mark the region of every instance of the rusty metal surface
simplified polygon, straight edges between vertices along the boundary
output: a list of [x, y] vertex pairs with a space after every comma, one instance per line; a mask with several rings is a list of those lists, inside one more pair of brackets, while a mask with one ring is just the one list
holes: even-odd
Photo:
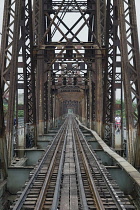
[[6, 145], [7, 147], [6, 142], [5, 129], [4, 120], [4, 116], [3, 103], [2, 92], [1, 79], [0, 82], [0, 115], [1, 113], [0, 122], [0, 162], [1, 166], [0, 169], [1, 167], [0, 172], [0, 178], [2, 181], [6, 179], [7, 177], [7, 150]]
[[121, 72], [121, 61], [117, 61], [117, 56], [121, 57], [120, 54], [120, 43], [118, 31], [119, 29], [117, 13], [117, 2], [115, 1], [110, 1], [110, 0], [107, 2], [106, 29], [106, 52], [105, 65], [104, 84], [104, 88], [103, 109], [103, 121], [104, 139], [107, 144], [113, 147], [112, 143], [114, 140], [111, 136], [111, 123], [114, 123], [115, 117], [115, 102], [116, 98], [115, 94], [116, 88], [115, 84], [119, 84], [119, 89], [121, 89], [121, 83], [122, 79]]
[[[6, 133], [8, 145], [8, 153], [9, 165], [12, 157], [13, 143], [13, 130], [14, 120], [16, 117], [16, 127], [18, 124], [18, 113], [19, 109], [18, 96], [18, 92], [21, 88], [24, 92], [24, 115], [25, 123], [36, 123], [35, 117], [35, 81], [33, 65], [33, 42], [32, 44], [33, 39], [32, 32], [33, 34], [32, 26], [32, 22], [31, 1], [14, 1], [14, 0], [10, 2], [5, 0], [4, 14], [1, 51], [3, 52], [1, 56], [2, 67], [1, 70], [1, 78], [3, 90], [3, 97], [7, 106], [6, 114], [5, 119], [7, 121], [6, 128]], [[18, 145], [18, 139], [17, 141], [17, 147]]]
[[[10, 161], [12, 157], [12, 141], [13, 125], [14, 117], [15, 99], [17, 79], [17, 75], [18, 57], [18, 44], [19, 36], [20, 16], [21, 12], [20, 7], [20, 1], [16, 1], [8, 2], [10, 1], [5, 1], [4, 14], [5, 17], [3, 26], [2, 37], [2, 66], [1, 71], [3, 92], [3, 96], [5, 99], [7, 95], [8, 97], [8, 107], [6, 119], [7, 119], [6, 133], [8, 141], [8, 161], [10, 164]], [[17, 17], [16, 21], [12, 18], [14, 17], [12, 16]]]
[[[139, 158], [134, 160], [134, 156], [136, 157], [138, 155], [138, 151], [135, 147], [135, 143], [138, 146], [140, 137], [139, 136], [139, 122], [140, 124], [139, 117], [139, 112], [140, 104], [139, 106], [140, 96], [140, 66], [138, 37], [137, 30], [136, 17], [135, 4], [135, 0], [131, 1], [127, 0], [128, 1], [118, 1], [118, 11], [120, 30], [121, 31], [120, 36], [121, 49], [122, 63], [122, 70], [124, 89], [125, 100], [126, 112], [126, 124], [128, 132], [128, 158], [131, 164], [140, 165], [140, 160]], [[135, 135], [136, 130], [138, 127], [137, 138]]]
[[[128, 132], [128, 157], [129, 161], [137, 166], [140, 166], [140, 160], [138, 155], [139, 135], [139, 114], [140, 76], [139, 70], [140, 66], [136, 18], [135, 13], [135, 1], [108, 0], [90, 1], [57, 1], [33, 0], [33, 12], [31, 0], [10, 0], [12, 1], [5, 0], [2, 38], [1, 51], [1, 78], [3, 90], [3, 97], [8, 106], [5, 119], [7, 119], [6, 132], [8, 143], [8, 149], [9, 163], [12, 156], [12, 139], [13, 135], [14, 111], [16, 115], [16, 129], [18, 126], [18, 112], [22, 106], [19, 106], [18, 97], [18, 93], [20, 89], [24, 90], [24, 117], [25, 123], [30, 123], [34, 125], [35, 129], [35, 134], [40, 135], [47, 133], [49, 129], [57, 124], [56, 122], [71, 109], [89, 127], [95, 129], [98, 133], [112, 147], [113, 135], [110, 131], [110, 125], [114, 125], [115, 107], [115, 90], [121, 90], [121, 104], [125, 100], [126, 124]], [[78, 14], [71, 24], [68, 24], [66, 19], [70, 18], [69, 14], [73, 15]], [[16, 142], [18, 147], [18, 135], [16, 135]], [[137, 139], [134, 135], [137, 129]], [[75, 92], [76, 88], [81, 91]], [[121, 110], [121, 115], [123, 119], [123, 113]], [[70, 92], [65, 91], [68, 88]], [[80, 37], [85, 34], [84, 38]], [[35, 139], [34, 145], [37, 144]]]

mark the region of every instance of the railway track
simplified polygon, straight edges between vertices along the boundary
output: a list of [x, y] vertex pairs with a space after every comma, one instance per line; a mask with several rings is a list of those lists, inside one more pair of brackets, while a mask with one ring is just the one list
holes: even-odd
[[49, 209], [53, 210], [57, 209], [64, 210], [75, 210], [100, 209], [100, 210], [107, 209], [118, 209], [122, 210], [127, 209], [136, 209], [130, 202], [128, 198], [123, 194], [114, 180], [113, 180], [108, 172], [97, 157], [96, 154], [88, 144], [85, 138], [75, 120], [73, 116], [69, 116], [65, 121], [58, 133], [51, 144], [47, 147], [46, 152], [41, 161], [30, 175], [30, 179], [22, 193], [18, 197], [11, 209], [15, 210], [22, 209], [33, 209], [37, 210], [44, 209]]

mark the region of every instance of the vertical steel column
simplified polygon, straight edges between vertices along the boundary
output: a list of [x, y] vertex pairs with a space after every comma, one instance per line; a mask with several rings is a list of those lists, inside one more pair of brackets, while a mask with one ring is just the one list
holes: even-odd
[[87, 85], [84, 91], [84, 122], [87, 127], [87, 99], [86, 95], [87, 91], [86, 92]]
[[59, 103], [57, 93], [56, 95], [56, 100], [55, 105], [56, 103], [55, 108], [55, 126], [57, 127], [58, 126], [58, 122], [59, 112]]
[[[6, 179], [7, 175], [7, 150], [6, 137], [5, 132], [4, 117], [3, 102], [3, 97], [2, 99], [3, 92], [2, 94], [1, 79], [0, 82], [0, 155], [1, 167], [2, 165], [0, 172], [1, 180], [2, 180]], [[1, 65], [1, 61], [0, 63]]]
[[[52, 66], [50, 69], [49, 66], [50, 64], [52, 59], [51, 55], [51, 51], [47, 49], [46, 54], [47, 54], [45, 60], [46, 64], [47, 68], [46, 66], [47, 74], [47, 85], [48, 83], [47, 90], [47, 103], [45, 107], [47, 108], [43, 110], [45, 111], [43, 112], [46, 112], [48, 117], [47, 120], [47, 132], [52, 126], [52, 109], [53, 105], [52, 96], [53, 98], [52, 93], [52, 88], [51, 90], [52, 81]], [[49, 27], [49, 31], [46, 38], [46, 44], [47, 44], [51, 42], [51, 32], [50, 21], [48, 17], [46, 15], [45, 19], [46, 17], [46, 29], [47, 31]], [[47, 7], [52, 7], [51, 2], [49, 2], [46, 7], [48, 10], [49, 8]], [[50, 13], [49, 14], [50, 16]]]
[[106, 27], [106, 58], [105, 63], [104, 84], [103, 105], [103, 136], [105, 141], [108, 145], [113, 146], [112, 143], [115, 139], [114, 135], [111, 134], [112, 126], [114, 124], [115, 112], [115, 88], [116, 88], [115, 84], [121, 88], [121, 83], [120, 81], [122, 80], [121, 75], [121, 64], [120, 45], [120, 41], [118, 35], [118, 11], [117, 2], [114, 0], [108, 0], [107, 3]]
[[92, 129], [93, 127], [93, 106], [92, 91], [93, 91], [92, 88], [92, 73], [93, 72], [89, 71], [89, 128]]
[[51, 119], [52, 121], [51, 116], [51, 73], [49, 70], [48, 75], [48, 105], [47, 103], [48, 107], [47, 109], [48, 111], [48, 131], [50, 128], [52, 123]]
[[[88, 127], [91, 129], [93, 128], [93, 115], [94, 109], [93, 111], [94, 104], [93, 93], [92, 95], [93, 91], [92, 89], [93, 71], [96, 69], [92, 68], [91, 69], [87, 69], [87, 73], [84, 75], [87, 75], [87, 78], [84, 79], [88, 79], [88, 85], [89, 86], [85, 85], [85, 94], [87, 94], [87, 96], [85, 96], [85, 100], [86, 106], [85, 105], [86, 111], [85, 109], [86, 116], [86, 120], [85, 118]], [[91, 14], [89, 13], [91, 15], [91, 19], [89, 20], [88, 29], [88, 42], [93, 42], [93, 44], [95, 44], [94, 41], [95, 37], [93, 36], [93, 32], [95, 28], [95, 22], [94, 24], [95, 14], [96, 1], [87, 1], [87, 4], [88, 6], [91, 10], [92, 11]], [[87, 51], [85, 47], [85, 56], [86, 58], [87, 56], [88, 60], [87, 59], [89, 66], [96, 66], [94, 65], [95, 61], [93, 55], [91, 55], [89, 56], [88, 49]], [[89, 49], [89, 52], [92, 52], [92, 49]], [[88, 57], [92, 57], [91, 58], [90, 60]], [[87, 81], [84, 82], [87, 83]], [[93, 12], [94, 10], [94, 14]], [[88, 86], [88, 90], [87, 88]]]
[[21, 21], [21, 33], [22, 35], [21, 40], [25, 42], [24, 43], [21, 47], [24, 55], [23, 54], [23, 58], [24, 70], [23, 68], [24, 74], [24, 91], [25, 91], [24, 95], [25, 100], [24, 101], [26, 105], [25, 110], [25, 115], [24, 119], [25, 123], [30, 123], [34, 124], [35, 127], [36, 123], [36, 119], [35, 92], [35, 73], [34, 71], [35, 67], [33, 57], [33, 31], [32, 24], [33, 26], [32, 17], [32, 5], [31, 0], [23, 0], [22, 2], [22, 6], [21, 10], [22, 14]]
[[40, 2], [42, 1], [34, 0], [33, 3], [33, 39], [34, 49], [35, 47], [34, 52], [34, 59], [36, 75], [36, 115], [37, 131], [37, 136], [38, 134], [39, 115], [39, 89], [38, 91], [39, 83], [38, 66], [39, 65], [37, 61], [37, 60], [39, 57], [38, 55], [37, 57], [37, 52], [36, 48], [38, 47], [39, 43], [39, 36], [40, 32], [39, 29], [40, 11], [39, 7], [40, 9]]
[[90, 102], [89, 104], [89, 87], [86, 91], [86, 108], [87, 122], [87, 127], [89, 127], [90, 115], [89, 110], [90, 112], [89, 106]]
[[56, 113], [56, 90], [54, 88], [53, 92], [54, 90], [53, 103], [53, 127], [57, 126], [56, 125], [55, 123]]
[[[37, 44], [38, 50], [37, 58], [36, 75], [36, 82], [37, 96], [36, 94], [37, 100], [37, 112], [38, 130], [38, 134], [44, 134], [44, 82], [45, 84], [44, 77], [44, 55], [45, 51], [41, 49], [40, 50], [40, 45], [41, 45], [45, 43], [45, 39], [43, 37], [44, 33], [46, 29], [45, 24], [44, 5], [44, 0], [40, 0], [42, 1], [34, 1], [34, 10], [35, 8], [34, 14], [35, 24], [34, 33], [35, 43]], [[38, 9], [38, 5], [39, 7], [39, 12]], [[38, 16], [38, 21], [37, 19]]]
[[[137, 29], [136, 16], [135, 5], [135, 1], [133, 0], [118, 0], [118, 16], [120, 28], [120, 37], [121, 47], [122, 65], [122, 69], [124, 89], [125, 98], [126, 116], [126, 123], [128, 134], [128, 159], [130, 163], [134, 164], [139, 167], [140, 165], [139, 151], [140, 137], [140, 82], [140, 59], [138, 39]], [[136, 134], [136, 130], [137, 132], [137, 137]]]
[[[21, 15], [20, 25], [21, 27], [21, 37], [19, 43], [19, 47], [20, 51], [23, 51], [18, 55], [22, 58], [23, 62], [23, 75], [24, 103], [24, 124], [28, 123], [32, 125], [34, 130], [33, 139], [32, 138], [33, 144], [35, 147], [36, 145], [36, 109], [35, 90], [35, 67], [33, 57], [33, 32], [32, 23], [33, 25], [32, 18], [32, 4], [31, 0], [22, 0]], [[21, 70], [20, 63], [19, 62], [18, 69], [19, 67], [18, 73], [21, 77], [20, 68]], [[21, 84], [20, 85], [20, 81], [17, 77], [18, 82], [17, 89], [20, 88]]]
[[[37, 55], [37, 65], [36, 70], [37, 74], [36, 78], [37, 96], [37, 112], [38, 130], [38, 134], [43, 134], [44, 132], [44, 124], [47, 123], [47, 131], [50, 126], [51, 116], [51, 114], [50, 116], [52, 106], [51, 108], [50, 106], [52, 105], [50, 99], [51, 101], [51, 77], [49, 72], [52, 70], [49, 67], [49, 66], [51, 62], [51, 55], [50, 50], [48, 50], [42, 49], [42, 46], [51, 42], [51, 27], [50, 20], [46, 15], [46, 13], [50, 16], [51, 1], [47, 2], [43, 0], [40, 1], [34, 0], [34, 40], [37, 47], [38, 52]], [[47, 89], [45, 89], [46, 86], [44, 85], [47, 81]], [[43, 97], [47, 95], [47, 99]], [[47, 91], [47, 94], [44, 92]], [[47, 74], [47, 78], [45, 78], [46, 76]], [[48, 122], [45, 121], [48, 120]], [[47, 118], [44, 117], [46, 116]]]
[[48, 125], [48, 82], [46, 78], [46, 81], [44, 85], [44, 133], [47, 133]]
[[[35, 124], [35, 106], [34, 108], [35, 103], [34, 90], [35, 92], [34, 83], [35, 79], [34, 78], [33, 66], [32, 49], [32, 19], [32, 8], [30, 0], [25, 0], [27, 1], [22, 0], [14, 1], [15, 0], [8, 1], [6, 0], [5, 2], [3, 24], [2, 38], [1, 57], [2, 66], [1, 71], [1, 78], [3, 90], [3, 98], [5, 98], [5, 101], [8, 101], [8, 106], [6, 118], [7, 123], [6, 126], [6, 131], [8, 146], [8, 155], [9, 165], [12, 157], [13, 135], [14, 116], [16, 112], [16, 116], [18, 119], [18, 112], [19, 108], [18, 103], [18, 89], [25, 89], [26, 94], [26, 100], [27, 104], [26, 109], [24, 106], [24, 115], [29, 116], [27, 120], [26, 116], [26, 121], [31, 122]], [[15, 99], [16, 101], [16, 108], [15, 105]]]
[[[51, 125], [51, 129], [53, 126], [53, 113], [54, 109], [53, 111], [54, 106], [53, 108], [54, 102], [54, 93], [51, 85], [51, 98], [50, 101], [51, 105], [50, 109], [51, 107], [50, 111]], [[51, 83], [52, 85], [52, 80]]]
[[10, 1], [6, 0], [5, 2], [4, 13], [3, 25], [2, 38], [1, 52], [2, 58], [2, 66], [1, 71], [2, 87], [4, 88], [4, 92], [3, 97], [5, 98], [6, 94], [8, 97], [8, 107], [6, 119], [7, 120], [6, 131], [8, 146], [8, 163], [10, 164], [12, 156], [13, 133], [14, 112], [15, 110], [15, 101], [16, 83], [17, 75], [18, 55], [18, 46], [20, 30], [20, 22], [21, 6], [21, 2], [20, 0], [16, 1], [12, 0]]
[[92, 110], [93, 125], [93, 129], [96, 129], [95, 122], [96, 118], [95, 109], [95, 77], [93, 82], [92, 80], [92, 102], [93, 100], [92, 105], [93, 106], [92, 108], [93, 112]]
[[[97, 133], [101, 136], [102, 134], [102, 123], [103, 105], [103, 72], [102, 57], [101, 50], [99, 49], [95, 51], [95, 67], [96, 71], [95, 88], [95, 124]], [[96, 9], [95, 26], [95, 32], [98, 45], [99, 48], [101, 48], [102, 46], [101, 40], [102, 42], [101, 35], [101, 6], [100, 1], [96, 1]]]
[[38, 38], [39, 34], [39, 18], [40, 12], [39, 14], [40, 10], [39, 7], [40, 9], [40, 3], [39, 5], [40, 1], [38, 0], [34, 0], [33, 3], [33, 36], [34, 46], [37, 46], [39, 43], [39, 36]]
[[86, 119], [85, 112], [85, 96], [82, 100], [81, 105], [81, 120], [84, 125], [85, 123], [85, 117]]
[[106, 0], [100, 0], [100, 20], [101, 34], [101, 42], [102, 46], [105, 46], [106, 38], [106, 17], [105, 19], [106, 15], [106, 3], [107, 5]]

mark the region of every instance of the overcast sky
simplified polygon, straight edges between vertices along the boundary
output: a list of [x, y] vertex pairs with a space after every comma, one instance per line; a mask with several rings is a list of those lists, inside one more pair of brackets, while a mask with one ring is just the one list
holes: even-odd
[[[136, 4], [137, 16], [137, 22], [138, 28], [139, 36], [140, 38], [140, 10], [139, 12], [140, 8], [140, 0], [135, 0]], [[3, 12], [4, 0], [0, 0], [0, 34], [2, 31], [2, 26]]]

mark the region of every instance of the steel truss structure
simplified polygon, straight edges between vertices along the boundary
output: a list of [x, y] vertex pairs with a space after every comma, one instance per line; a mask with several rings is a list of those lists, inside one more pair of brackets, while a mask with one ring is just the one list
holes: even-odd
[[[140, 74], [140, 65], [136, 17], [134, 0], [89, 0], [85, 1], [69, 0], [56, 1], [50, 0], [34, 0], [32, 5], [32, 0], [5, 0], [1, 50], [1, 96], [5, 104], [6, 136], [8, 144], [8, 159], [10, 163], [12, 157], [13, 133], [14, 118], [16, 118], [16, 128], [18, 128], [18, 119], [19, 111], [23, 109], [24, 115], [24, 123], [32, 126], [33, 130], [32, 134], [34, 139], [32, 146], [36, 146], [37, 136], [46, 133], [51, 127], [56, 126], [62, 115], [71, 110], [81, 117], [79, 118], [91, 128], [96, 130], [109, 146], [114, 146], [114, 136], [112, 131], [114, 127], [116, 91], [120, 89], [121, 97], [121, 110], [124, 99], [126, 118], [126, 125], [128, 133], [127, 144], [129, 161], [136, 166], [140, 166], [140, 157], [138, 154], [138, 150], [140, 142], [139, 130], [140, 124]], [[24, 102], [20, 106], [18, 96], [20, 92], [24, 94]], [[18, 135], [16, 135], [16, 144], [18, 149]], [[0, 104], [1, 112], [3, 114], [2, 104]], [[26, 139], [28, 133], [25, 132], [25, 143]], [[4, 125], [2, 123], [0, 126], [4, 129]], [[122, 110], [122, 119], [124, 114]]]

